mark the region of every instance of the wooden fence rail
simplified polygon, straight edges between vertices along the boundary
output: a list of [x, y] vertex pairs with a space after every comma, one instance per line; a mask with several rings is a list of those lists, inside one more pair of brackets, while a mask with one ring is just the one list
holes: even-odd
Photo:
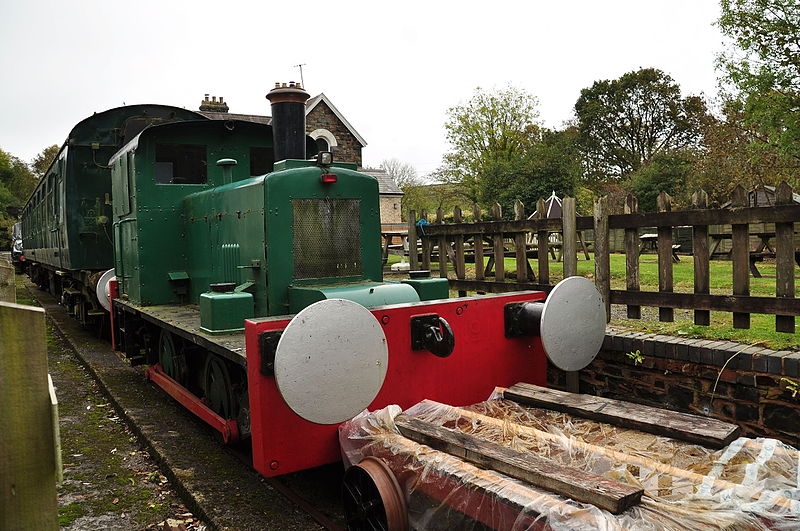
[[[734, 328], [749, 328], [751, 312], [776, 315], [776, 331], [795, 333], [795, 316], [800, 315], [800, 302], [795, 297], [795, 263], [800, 266], [800, 251], [795, 243], [795, 224], [800, 222], [800, 204], [793, 203], [792, 188], [785, 182], [777, 186], [775, 206], [749, 207], [746, 191], [740, 186], [733, 190], [730, 208], [708, 209], [708, 195], [700, 190], [693, 195], [691, 210], [673, 211], [671, 199], [666, 193], [659, 194], [656, 213], [640, 213], [636, 197], [627, 196], [623, 214], [610, 214], [606, 198], [596, 199], [593, 216], [575, 216], [575, 198], [563, 198], [563, 218], [545, 218], [544, 200], [538, 200], [536, 216], [526, 217], [524, 205], [517, 200], [512, 221], [504, 219], [499, 203], [491, 209], [491, 221], [483, 221], [480, 209], [473, 207], [471, 222], [465, 222], [460, 208], [453, 211], [453, 223], [446, 223], [444, 213], [438, 209], [435, 223], [428, 223], [428, 214], [410, 211], [408, 231], [411, 269], [430, 269], [432, 261], [438, 261], [438, 276], [450, 279], [451, 288], [462, 295], [469, 291], [493, 293], [528, 289], [548, 291], [552, 287], [549, 258], [554, 246], [560, 247], [565, 277], [577, 274], [577, 253], [582, 231], [594, 230], [595, 283], [605, 299], [609, 318], [611, 304], [626, 304], [628, 318], [641, 318], [641, 306], [658, 307], [660, 321], [673, 321], [675, 308], [693, 310], [696, 325], [710, 325], [710, 311], [732, 312]], [[728, 294], [710, 294], [709, 241], [710, 236], [729, 238], [732, 244], [732, 292]], [[673, 265], [679, 245], [673, 245], [673, 230], [678, 227], [691, 227], [694, 276], [693, 293], [674, 293]], [[639, 259], [642, 243], [638, 229], [654, 227], [658, 264], [658, 292], [640, 291]], [[609, 233], [613, 230], [623, 230], [626, 261], [625, 290], [611, 289]], [[755, 264], [766, 259], [776, 259], [776, 297], [750, 296], [750, 272], [759, 277]], [[709, 235], [709, 225], [730, 225], [730, 235]], [[763, 232], [763, 228], [751, 231], [751, 224], [774, 224], [774, 233]], [[750, 239], [756, 233], [763, 243], [755, 250], [751, 249]], [[506, 272], [503, 258], [514, 258], [515, 268]], [[467, 276], [467, 263], [475, 264], [474, 275]], [[531, 266], [531, 259], [537, 263], [536, 272]]]

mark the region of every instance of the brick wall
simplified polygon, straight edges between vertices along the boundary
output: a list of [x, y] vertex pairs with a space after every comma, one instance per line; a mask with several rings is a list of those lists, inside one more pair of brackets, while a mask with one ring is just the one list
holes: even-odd
[[349, 130], [329, 108], [322, 100], [306, 117], [307, 127], [307, 134], [317, 129], [326, 129], [332, 133], [336, 139], [338, 145], [332, 149], [334, 155], [334, 159], [343, 162], [356, 162], [360, 168], [362, 164], [361, 146]]
[[402, 223], [400, 207], [401, 203], [401, 196], [380, 196], [380, 219], [382, 224], [389, 223]]
[[[774, 437], [796, 446], [800, 446], [800, 392], [796, 399], [781, 378], [800, 381], [800, 352], [778, 351], [730, 342], [680, 338], [636, 332], [609, 331], [601, 351], [593, 363], [581, 371], [580, 390], [585, 393], [718, 418], [741, 425], [744, 435]], [[551, 386], [564, 389], [566, 385], [565, 373], [549, 364], [548, 377]], [[639, 364], [625, 353], [640, 351], [642, 359]]]

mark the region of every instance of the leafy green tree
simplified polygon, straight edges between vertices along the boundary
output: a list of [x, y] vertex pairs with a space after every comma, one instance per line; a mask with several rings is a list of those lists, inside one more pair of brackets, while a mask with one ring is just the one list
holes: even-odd
[[481, 203], [487, 206], [499, 201], [507, 218], [513, 216], [513, 204], [517, 199], [523, 202], [528, 212], [533, 212], [537, 199], [549, 197], [553, 191], [560, 197], [573, 196], [582, 171], [580, 154], [576, 144], [577, 131], [573, 127], [560, 131], [542, 129], [536, 141], [530, 143], [520, 155], [510, 160], [496, 162], [486, 168], [486, 174], [481, 191]]
[[624, 74], [619, 79], [597, 81], [590, 87], [582, 90], [575, 106], [579, 136], [578, 140], [583, 152], [587, 179], [594, 183], [611, 178], [625, 177], [636, 171], [655, 157], [696, 146], [700, 138], [700, 127], [707, 110], [703, 98], [692, 96], [682, 99], [679, 85], [667, 74], [658, 69], [646, 68]]
[[445, 126], [447, 139], [453, 148], [444, 156], [442, 166], [436, 171], [434, 177], [441, 182], [457, 185], [459, 192], [470, 202], [479, 202], [483, 195], [482, 189], [484, 180], [495, 178], [499, 172], [507, 171], [518, 163], [517, 159], [538, 136], [538, 122], [537, 99], [526, 91], [510, 86], [503, 89], [488, 92], [478, 87], [468, 102], [448, 109]]
[[660, 192], [667, 192], [673, 199], [673, 207], [688, 206], [691, 191], [687, 189], [686, 183], [694, 161], [692, 155], [686, 152], [675, 152], [668, 154], [659, 154], [633, 173], [630, 178], [630, 189], [638, 199], [639, 212], [653, 212], [657, 210], [657, 198]]
[[54, 144], [43, 149], [31, 162], [31, 169], [37, 178], [41, 178], [47, 170], [59, 151], [59, 146]]
[[10, 207], [22, 207], [36, 184], [36, 179], [26, 163], [18, 158], [0, 149], [0, 229], [4, 228], [8, 230], [0, 230], [0, 249], [7, 249], [10, 243], [10, 227], [16, 222], [16, 218], [8, 213]]
[[758, 133], [750, 145], [758, 150], [758, 143], [774, 146], [784, 157], [800, 159], [800, 4], [795, 0], [721, 0], [721, 14], [718, 24], [723, 33], [731, 39], [732, 43], [719, 59], [719, 66], [724, 74], [722, 80], [727, 98], [740, 100], [746, 124], [753, 127], [753, 132]]

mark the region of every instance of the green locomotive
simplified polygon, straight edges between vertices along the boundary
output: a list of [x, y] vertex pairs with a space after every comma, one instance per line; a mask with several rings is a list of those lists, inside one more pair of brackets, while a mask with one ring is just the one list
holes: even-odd
[[352, 300], [366, 307], [421, 301], [417, 288], [426, 284], [426, 298], [448, 298], [447, 279], [421, 279], [399, 283], [382, 281], [378, 182], [373, 177], [356, 171], [355, 163], [334, 163], [329, 151], [307, 160], [307, 153], [316, 154], [316, 144], [305, 136], [304, 101], [309, 95], [299, 87], [278, 87], [271, 92], [273, 121], [271, 126], [241, 121], [186, 122], [149, 126], [112, 156], [113, 228], [118, 295], [113, 310], [116, 344], [132, 359], [159, 366], [170, 379], [211, 403], [215, 412], [227, 419], [239, 417], [246, 402], [244, 319], [293, 314], [319, 300], [335, 298]]
[[96, 284], [103, 272], [113, 267], [112, 203], [111, 172], [108, 160], [126, 143], [148, 125], [185, 120], [207, 120], [203, 115], [180, 108], [160, 105], [134, 105], [107, 110], [88, 117], [73, 127], [57, 155], [29, 199], [22, 212], [23, 245], [31, 279], [58, 297], [84, 323], [93, 317], [106, 315], [95, 294]]

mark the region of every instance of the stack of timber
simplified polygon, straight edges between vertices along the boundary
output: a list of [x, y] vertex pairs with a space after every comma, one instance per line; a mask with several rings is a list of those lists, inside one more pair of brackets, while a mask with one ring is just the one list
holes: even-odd
[[425, 400], [401, 414], [396, 406], [360, 417], [342, 426], [340, 438], [346, 459], [353, 465], [368, 455], [384, 459], [405, 489], [411, 528], [524, 529], [531, 525], [589, 529], [706, 529], [783, 529], [800, 520], [800, 492], [797, 485], [800, 452], [776, 440], [737, 438], [738, 427], [712, 419], [590, 396], [571, 394], [522, 383], [496, 393], [493, 400], [461, 408]]

